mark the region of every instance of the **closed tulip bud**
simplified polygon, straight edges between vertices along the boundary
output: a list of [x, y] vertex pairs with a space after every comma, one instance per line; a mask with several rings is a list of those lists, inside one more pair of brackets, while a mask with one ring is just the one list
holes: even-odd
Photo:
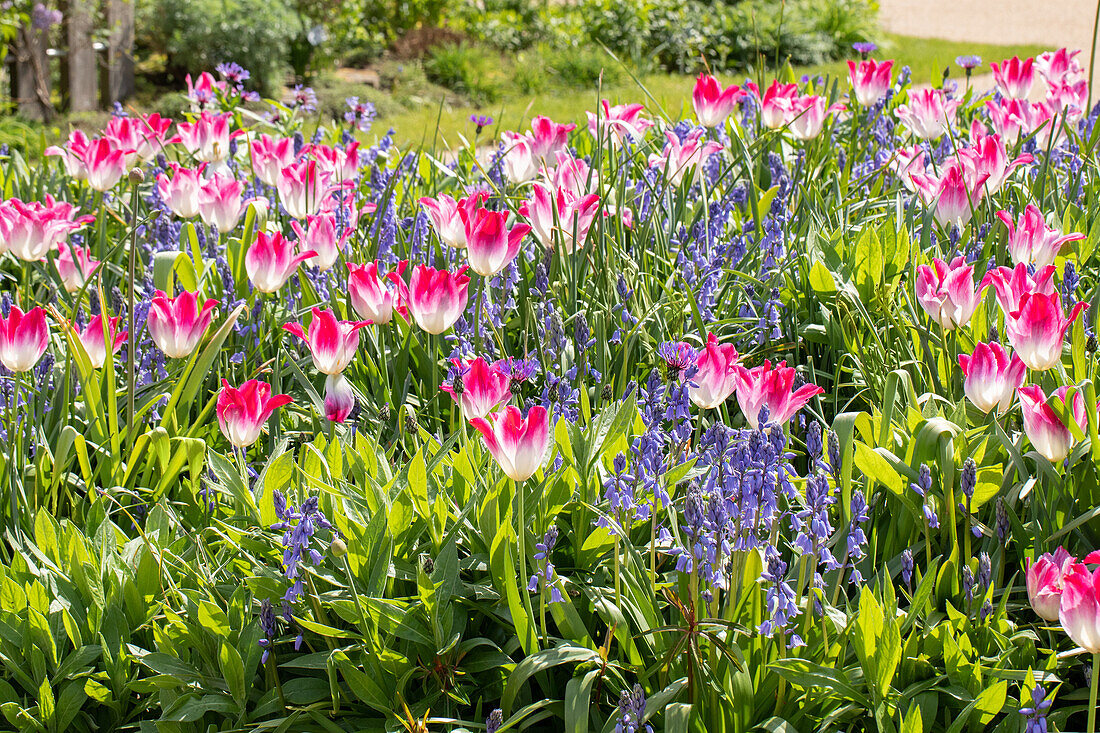
[[348, 550], [347, 546], [343, 540], [337, 537], [332, 540], [329, 549], [333, 557], [338, 558], [342, 558], [347, 554]]
[[131, 184], [137, 185], [143, 183], [145, 180], [145, 172], [140, 168], [131, 168], [128, 174], [128, 179]]

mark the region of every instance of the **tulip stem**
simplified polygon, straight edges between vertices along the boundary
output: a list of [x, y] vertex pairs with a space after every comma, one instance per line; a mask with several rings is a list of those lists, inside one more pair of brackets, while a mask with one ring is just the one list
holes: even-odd
[[1100, 653], [1093, 653], [1092, 668], [1087, 729], [1088, 733], [1095, 733], [1095, 728], [1097, 705], [1097, 700], [1098, 680], [1100, 680]]
[[[137, 222], [138, 186], [135, 181], [132, 185], [131, 206], [131, 232], [128, 263], [128, 286], [127, 321], [128, 330], [127, 361], [127, 444], [132, 450], [136, 435], [136, 427], [134, 423], [135, 407], [136, 375], [135, 370], [137, 335], [135, 331], [135, 309]], [[113, 337], [109, 332], [104, 336], [107, 349], [113, 349]]]
[[526, 522], [527, 524], [525, 493], [523, 482], [513, 481], [516, 489], [517, 511], [517, 529], [519, 574], [518, 581], [522, 591], [522, 595], [527, 616], [522, 638], [532, 639], [536, 652], [538, 648], [537, 632], [535, 628], [535, 620], [529, 592], [527, 588], [528, 575], [527, 570], [526, 541]]

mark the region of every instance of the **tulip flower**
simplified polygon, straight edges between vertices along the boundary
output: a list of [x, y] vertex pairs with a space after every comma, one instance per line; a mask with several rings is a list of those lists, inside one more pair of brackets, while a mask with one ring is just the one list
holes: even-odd
[[980, 301], [980, 296], [986, 284], [984, 280], [976, 291], [974, 284], [972, 265], [967, 265], [965, 259], [961, 256], [953, 260], [950, 265], [937, 258], [933, 260], [933, 266], [922, 265], [918, 267], [915, 287], [917, 300], [928, 314], [947, 331], [968, 324]]
[[991, 126], [1009, 148], [1015, 146], [1019, 140], [1021, 132], [1028, 135], [1032, 130], [1032, 122], [1031, 103], [1025, 100], [1001, 99], [999, 103], [992, 101], [987, 101], [985, 106], [989, 115]]
[[216, 411], [221, 431], [234, 447], [245, 448], [258, 441], [266, 421], [277, 408], [292, 402], [290, 396], [283, 394], [272, 396], [270, 385], [256, 380], [248, 380], [238, 388], [234, 388], [223, 378], [223, 388], [217, 399]]
[[976, 179], [967, 175], [957, 162], [941, 167], [942, 174], [938, 179], [933, 175], [912, 173], [910, 177], [923, 204], [931, 209], [935, 220], [944, 228], [950, 225], [965, 226], [983, 196], [983, 187], [988, 176], [984, 174]]
[[167, 133], [172, 124], [172, 120], [161, 116], [157, 113], [152, 113], [142, 117], [137, 117], [137, 143], [134, 148], [137, 158], [142, 162], [148, 162], [163, 150], [168, 141]]
[[356, 403], [354, 391], [344, 374], [328, 375], [325, 382], [324, 406], [326, 419], [336, 423], [343, 423], [354, 409]]
[[1061, 82], [1073, 83], [1084, 78], [1085, 71], [1076, 58], [1080, 54], [1081, 50], [1070, 51], [1064, 47], [1056, 51], [1042, 53], [1035, 57], [1034, 68], [1044, 80], [1048, 86], [1053, 86]]
[[559, 124], [544, 116], [536, 116], [531, 123], [531, 131], [528, 136], [531, 144], [532, 154], [537, 161], [550, 161], [560, 152], [565, 151], [568, 145], [568, 134], [577, 128], [575, 124]]
[[521, 184], [532, 180], [538, 173], [538, 160], [533, 153], [533, 147], [528, 136], [505, 130], [502, 134], [503, 160], [503, 169], [506, 177], [513, 183]]
[[453, 273], [445, 270], [439, 270], [423, 265], [418, 265], [413, 268], [408, 291], [408, 309], [419, 326], [430, 334], [439, 334], [449, 329], [462, 314], [467, 305], [469, 277], [464, 274], [466, 266]]
[[648, 129], [653, 126], [653, 122], [641, 116], [645, 106], [638, 104], [610, 105], [609, 100], [601, 100], [601, 114], [587, 112], [589, 132], [597, 139], [605, 139], [615, 148], [622, 147], [625, 142], [640, 140]]
[[251, 168], [256, 177], [267, 186], [273, 187], [277, 185], [281, 171], [294, 161], [295, 156], [293, 139], [288, 137], [276, 138], [263, 134], [251, 141], [249, 148], [251, 156]]
[[108, 340], [112, 345], [112, 353], [117, 353], [128, 339], [128, 331], [118, 331], [119, 317], [110, 317], [107, 321], [107, 328], [105, 334], [103, 318], [101, 314], [97, 314], [83, 329], [72, 329], [83, 345], [93, 369], [101, 369], [106, 360]]
[[199, 192], [199, 213], [204, 223], [213, 226], [222, 234], [232, 231], [236, 226], [246, 207], [242, 199], [244, 183], [231, 177], [214, 174], [203, 185]]
[[1074, 233], [1063, 235], [1057, 228], [1047, 227], [1041, 211], [1033, 204], [1028, 203], [1017, 225], [1006, 210], [995, 213], [1009, 230], [1008, 251], [1014, 263], [1034, 266], [1040, 269], [1052, 264], [1065, 243], [1086, 239], [1082, 233]]
[[200, 213], [200, 202], [205, 181], [203, 174], [206, 164], [201, 164], [194, 169], [186, 169], [175, 163], [170, 163], [173, 173], [171, 179], [163, 174], [157, 176], [157, 187], [159, 196], [176, 216], [185, 219], [193, 218]]
[[359, 335], [358, 330], [370, 324], [366, 321], [339, 321], [333, 311], [314, 307], [312, 310], [313, 318], [306, 332], [299, 323], [288, 323], [283, 325], [284, 329], [306, 342], [310, 350], [315, 369], [329, 376], [341, 374], [347, 367], [354, 357], [359, 345]]
[[1060, 118], [1056, 121], [1060, 126], [1065, 123], [1074, 128], [1085, 112], [1088, 101], [1088, 84], [1086, 80], [1080, 80], [1072, 83], [1061, 81], [1049, 87], [1042, 106], [1050, 112], [1053, 117]]
[[695, 360], [696, 372], [689, 382], [689, 396], [693, 403], [702, 409], [713, 409], [721, 405], [733, 392], [737, 385], [735, 368], [739, 357], [734, 344], [720, 344], [715, 334], [709, 333], [707, 342], [698, 352]]
[[151, 302], [147, 318], [147, 325], [150, 336], [158, 348], [169, 358], [187, 358], [194, 352], [211, 323], [218, 301], [214, 299], [205, 300], [200, 309], [198, 292], [183, 291], [173, 298], [157, 289]]
[[[1030, 385], [1018, 389], [1025, 432], [1034, 449], [1052, 463], [1057, 464], [1061, 462], [1068, 456], [1074, 440], [1070, 430], [1056, 411], [1048, 403], [1047, 397], [1039, 385]], [[1063, 386], [1055, 390], [1050, 397], [1060, 400], [1066, 407], [1069, 415], [1084, 432], [1087, 426], [1084, 401], [1080, 392], [1075, 392], [1071, 401], [1067, 402], [1066, 397], [1069, 387]]]
[[59, 254], [55, 262], [62, 284], [67, 292], [74, 293], [80, 290], [101, 263], [91, 258], [88, 248], [81, 247], [76, 245], [70, 246], [63, 242], [58, 243]]
[[1014, 312], [1019, 310], [1023, 294], [1050, 295], [1056, 293], [1057, 289], [1053, 279], [1057, 269], [1051, 265], [1037, 270], [1033, 276], [1029, 274], [1027, 265], [1020, 263], [1015, 268], [999, 267], [987, 272], [982, 281], [979, 290], [983, 289], [988, 285], [993, 285], [999, 306], [1006, 319]]
[[110, 148], [123, 152], [123, 169], [127, 170], [132, 167], [138, 162], [137, 147], [141, 144], [143, 139], [140, 133], [139, 122], [136, 118], [128, 116], [112, 116], [102, 131], [102, 137], [110, 143]]
[[126, 171], [126, 156], [130, 151], [116, 148], [111, 141], [105, 138], [101, 138], [90, 143], [84, 152], [84, 165], [87, 172], [87, 182], [95, 191], [106, 192], [114, 188]]
[[69, 234], [94, 218], [89, 216], [74, 219], [75, 209], [71, 204], [61, 202], [55, 203], [47, 194], [46, 202], [33, 202], [25, 203], [17, 199], [9, 199], [0, 206], [0, 251], [6, 249], [19, 259], [30, 262], [39, 261], [66, 239]]
[[1100, 654], [1100, 568], [1090, 571], [1085, 564], [1073, 563], [1063, 577], [1063, 588], [1059, 608], [1059, 620], [1064, 630], [1074, 643], [1086, 651], [1095, 655]]
[[759, 418], [763, 408], [767, 408], [767, 422], [781, 425], [787, 422], [816, 395], [821, 394], [826, 390], [812, 384], [805, 384], [792, 391], [796, 375], [795, 369], [786, 367], [785, 360], [773, 368], [770, 361], [766, 360], [764, 364], [750, 370], [735, 364], [735, 389], [738, 401], [746, 420], [754, 430], [760, 428]]
[[317, 161], [320, 172], [331, 180], [337, 182], [352, 181], [359, 178], [359, 141], [354, 141], [342, 149], [330, 146], [317, 144], [308, 146], [303, 150], [304, 154], [311, 156]]
[[547, 410], [540, 405], [532, 406], [525, 420], [519, 408], [509, 405], [502, 410], [491, 414], [487, 417], [471, 419], [470, 424], [480, 432], [488, 449], [505, 474], [514, 481], [521, 482], [529, 478], [541, 467], [549, 442], [549, 420]]
[[959, 159], [963, 165], [963, 171], [970, 184], [984, 179], [984, 192], [990, 194], [998, 193], [1012, 172], [1021, 165], [1032, 162], [1034, 158], [1029, 154], [1023, 154], [1010, 161], [1004, 144], [998, 134], [984, 135], [972, 146], [959, 151]]
[[884, 98], [892, 83], [892, 73], [893, 61], [877, 62], [868, 58], [857, 65], [852, 59], [848, 61], [850, 87], [857, 102], [862, 106], [867, 107], [873, 106]]
[[345, 227], [343, 234], [337, 237], [336, 217], [328, 214], [319, 214], [307, 217], [307, 228], [303, 228], [298, 221], [291, 221], [290, 226], [297, 236], [299, 249], [312, 250], [319, 253], [309, 262], [323, 272], [329, 270], [335, 263], [353, 232], [351, 228]]
[[1026, 586], [1030, 604], [1039, 617], [1050, 622], [1058, 621], [1065, 577], [1076, 563], [1075, 559], [1060, 545], [1054, 554], [1046, 553], [1033, 562], [1028, 560], [1026, 567]]
[[652, 154], [649, 159], [649, 165], [662, 171], [673, 186], [679, 186], [689, 173], [693, 178], [711, 155], [722, 150], [722, 145], [713, 141], [702, 141], [703, 129], [696, 129], [685, 137], [682, 143], [677, 135], [671, 131], [665, 131], [667, 142], [660, 154]]
[[756, 97], [760, 106], [760, 118], [763, 125], [769, 129], [778, 129], [788, 124], [793, 117], [793, 108], [794, 100], [799, 96], [798, 87], [794, 84], [781, 84], [776, 78], [762, 96], [755, 84], [750, 82], [746, 86]]
[[705, 127], [713, 128], [722, 125], [732, 112], [744, 93], [737, 84], [724, 88], [713, 75], [701, 74], [697, 78], [692, 97], [693, 108], [699, 124]]
[[999, 343], [988, 343], [977, 342], [971, 355], [961, 354], [957, 357], [964, 376], [964, 391], [969, 400], [980, 410], [987, 414], [996, 408], [998, 415], [1002, 415], [1011, 408], [1016, 389], [1023, 385], [1026, 375], [1026, 366], [1016, 354], [1010, 355]]
[[6, 319], [0, 314], [0, 363], [11, 372], [18, 373], [30, 371], [42, 357], [48, 345], [49, 330], [44, 311], [41, 307], [36, 307], [25, 313], [18, 307], [13, 304]]
[[244, 133], [238, 130], [231, 133], [229, 127], [232, 117], [229, 113], [217, 115], [204, 110], [195, 121], [190, 123], [182, 122], [177, 124], [178, 135], [170, 142], [181, 142], [191, 155], [199, 161], [209, 163], [220, 163], [228, 158], [231, 139]]
[[993, 72], [994, 82], [1004, 97], [1015, 99], [1028, 99], [1034, 80], [1034, 58], [1021, 59], [1017, 56], [999, 63], [994, 62], [990, 64]]
[[277, 189], [280, 200], [287, 212], [292, 218], [301, 219], [317, 214], [320, 209], [328, 187], [327, 182], [330, 174], [318, 169], [316, 160], [304, 160], [294, 164], [290, 164], [281, 170], [277, 183]]
[[1005, 330], [1009, 341], [1020, 358], [1029, 368], [1040, 371], [1052, 368], [1061, 361], [1065, 333], [1080, 313], [1088, 307], [1087, 303], [1079, 302], [1074, 306], [1069, 317], [1064, 317], [1059, 294], [1055, 292], [1049, 295], [1025, 293], [1020, 300], [1019, 308], [1006, 317]]
[[908, 148], [903, 147], [895, 151], [888, 164], [904, 185], [911, 193], [918, 193], [918, 187], [913, 178], [914, 174], [924, 176], [926, 169], [926, 162], [924, 150], [919, 144]]
[[566, 152], [559, 152], [556, 157], [556, 165], [552, 168], [543, 168], [543, 174], [546, 182], [554, 189], [564, 189], [578, 199], [592, 193], [598, 193], [598, 178], [583, 159], [575, 158]]
[[406, 302], [408, 295], [408, 287], [401, 277], [408, 263], [404, 261], [399, 262], [396, 271], [392, 271], [383, 276], [379, 271], [380, 262], [376, 260], [365, 265], [348, 263], [349, 274], [348, 283], [350, 301], [353, 308], [360, 317], [375, 324], [389, 324], [395, 311], [404, 317], [406, 313]]
[[85, 180], [87, 176], [87, 170], [84, 158], [85, 153], [90, 144], [89, 139], [85, 133], [77, 128], [70, 132], [66, 143], [62, 146], [51, 146], [45, 149], [44, 155], [60, 157], [67, 175], [76, 180]]
[[826, 101], [823, 97], [816, 95], [803, 95], [792, 99], [790, 117], [788, 124], [794, 138], [800, 140], [808, 140], [816, 138], [822, 131], [826, 115], [843, 110], [844, 106], [839, 104], [826, 107]]
[[502, 271], [517, 255], [523, 238], [532, 228], [526, 224], [516, 224], [510, 230], [506, 228], [507, 212], [497, 212], [480, 208], [467, 219], [467, 256], [471, 269], [484, 277], [491, 277]]
[[537, 182], [532, 185], [532, 198], [522, 204], [519, 209], [520, 215], [526, 217], [531, 225], [531, 231], [543, 246], [550, 248], [560, 245], [564, 253], [571, 253], [579, 246], [583, 245], [599, 208], [599, 195], [591, 194], [578, 197], [574, 192], [564, 185], [552, 190], [547, 184]]
[[511, 399], [509, 374], [502, 368], [501, 362], [489, 363], [479, 357], [469, 362], [458, 359], [451, 360], [458, 372], [453, 382], [441, 384], [441, 390], [448, 393], [460, 408], [465, 419], [483, 418], [499, 405]]
[[960, 100], [948, 100], [941, 89], [910, 89], [908, 104], [899, 105], [894, 112], [916, 137], [926, 140], [934, 140], [942, 137], [954, 123], [956, 111]]
[[419, 202], [426, 212], [441, 241], [450, 247], [461, 248], [466, 247], [466, 222], [470, 214], [480, 208], [488, 196], [488, 192], [479, 192], [471, 196], [457, 201], [444, 193], [435, 199], [428, 197], [421, 198]]
[[297, 255], [294, 254], [294, 243], [285, 239], [282, 234], [277, 232], [271, 234], [257, 231], [256, 237], [245, 256], [245, 266], [246, 272], [254, 287], [262, 292], [271, 293], [277, 292], [288, 281], [301, 263], [317, 255], [316, 251], [308, 250]]

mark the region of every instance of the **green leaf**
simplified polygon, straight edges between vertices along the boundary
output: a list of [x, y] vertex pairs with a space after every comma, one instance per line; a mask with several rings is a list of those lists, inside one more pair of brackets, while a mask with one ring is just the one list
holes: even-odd
[[800, 658], [791, 658], [772, 662], [769, 667], [777, 672], [785, 679], [792, 684], [808, 690], [813, 687], [822, 688], [869, 710], [870, 704], [866, 696], [836, 669], [819, 665]]
[[501, 700], [501, 707], [505, 715], [510, 714], [514, 701], [529, 677], [562, 664], [578, 664], [584, 662], [601, 662], [599, 654], [593, 650], [566, 643], [559, 646], [542, 650], [523, 659], [508, 677]]
[[241, 655], [227, 640], [223, 640], [219, 652], [219, 664], [223, 678], [231, 694], [240, 707], [243, 708], [247, 700], [247, 691], [243, 661]]

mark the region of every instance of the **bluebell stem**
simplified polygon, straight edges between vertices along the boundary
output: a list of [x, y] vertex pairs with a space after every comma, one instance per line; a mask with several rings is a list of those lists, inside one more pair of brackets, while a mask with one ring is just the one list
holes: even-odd
[[828, 449], [829, 469], [835, 481], [839, 482], [841, 469], [841, 452], [840, 448], [839, 437], [835, 431], [829, 431], [828, 438]]
[[978, 591], [981, 596], [985, 596], [992, 581], [991, 557], [987, 552], [984, 551], [979, 554], [979, 562], [978, 569], [975, 580]]
[[861, 573], [854, 566], [854, 562], [862, 559], [865, 555], [864, 546], [868, 541], [862, 526], [869, 518], [867, 502], [861, 489], [857, 488], [852, 491], [850, 506], [850, 521], [846, 544], [847, 558], [853, 562], [850, 578], [850, 583], [859, 583], [863, 580]]
[[797, 534], [793, 545], [803, 554], [814, 557], [814, 575], [811, 582], [812, 587], [823, 587], [823, 581], [817, 568], [818, 563], [827, 570], [839, 569], [839, 564], [827, 546], [827, 542], [833, 531], [829, 516], [829, 507], [837, 501], [831, 494], [828, 480], [824, 475], [818, 474], [807, 478], [806, 499], [806, 508], [791, 515], [791, 530]]
[[284, 497], [277, 490], [273, 496], [276, 514], [280, 521], [270, 527], [274, 531], [283, 531], [282, 543], [284, 547], [283, 562], [286, 578], [293, 581], [283, 598], [291, 604], [303, 595], [304, 587], [300, 572], [300, 565], [305, 561], [318, 566], [323, 559], [323, 554], [313, 547], [313, 539], [317, 528], [332, 530], [332, 526], [318, 507], [318, 499], [315, 495], [307, 498], [300, 509], [287, 505]]
[[646, 699], [644, 691], [639, 684], [635, 684], [632, 689], [625, 689], [621, 692], [618, 710], [618, 717], [614, 729], [615, 733], [652, 733], [653, 729], [651, 725], [643, 723]]
[[605, 527], [614, 535], [619, 533], [621, 527], [624, 532], [629, 531], [635, 520], [646, 520], [649, 516], [649, 507], [645, 502], [637, 503], [635, 493], [639, 483], [633, 474], [627, 472], [626, 456], [619, 452], [613, 460], [613, 472], [603, 483], [606, 498], [616, 522], [610, 522], [601, 517], [597, 525]]
[[487, 718], [485, 723], [486, 729], [486, 733], [497, 733], [503, 725], [504, 722], [502, 710], [498, 708], [493, 710]]
[[1003, 498], [998, 498], [995, 511], [995, 529], [998, 539], [1004, 542], [1008, 539], [1010, 532], [1010, 523], [1007, 510], [1004, 504]]
[[931, 503], [932, 478], [930, 468], [925, 464], [921, 464], [918, 473], [918, 478], [916, 483], [911, 483], [910, 488], [916, 492], [922, 499], [922, 505], [925, 521], [928, 528], [939, 528], [938, 518]]
[[969, 566], [964, 566], [962, 570], [962, 587], [965, 599], [968, 605], [972, 603], [974, 599], [975, 581], [974, 575]]
[[[769, 618], [758, 626], [758, 631], [770, 638], [778, 631], [785, 629], [795, 617], [802, 613], [795, 601], [795, 594], [786, 580], [787, 564], [776, 556], [769, 559], [767, 566], [760, 579], [769, 583], [766, 595], [766, 607]], [[804, 643], [797, 634], [791, 634], [789, 646], [800, 646]]]
[[261, 604], [261, 609], [259, 617], [259, 624], [264, 636], [258, 643], [264, 650], [261, 657], [261, 664], [266, 663], [271, 651], [274, 640], [278, 632], [277, 622], [271, 600], [265, 598]]

